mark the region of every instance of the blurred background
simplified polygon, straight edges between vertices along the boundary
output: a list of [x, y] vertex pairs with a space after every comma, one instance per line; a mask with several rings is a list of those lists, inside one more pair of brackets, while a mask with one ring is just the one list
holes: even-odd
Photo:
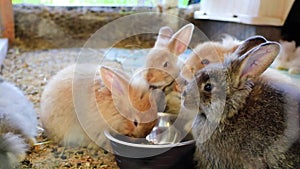
[[[78, 56], [89, 57], [92, 52], [98, 57], [108, 57], [107, 64], [133, 70], [140, 66], [149, 50], [154, 45], [160, 25], [167, 25], [176, 31], [188, 22], [193, 23], [199, 30], [194, 32], [192, 41], [189, 47], [193, 49], [198, 43], [211, 40], [221, 40], [223, 34], [227, 34], [242, 40], [254, 35], [264, 35], [268, 40], [281, 41], [279, 40], [294, 41], [298, 47], [300, 43], [300, 0], [11, 0], [0, 0], [0, 74], [20, 88], [33, 103], [38, 114], [40, 110], [40, 97], [45, 85], [54, 74], [66, 66], [77, 63]], [[116, 160], [112, 154], [104, 150], [93, 150], [86, 148], [79, 149], [62, 147], [52, 142], [34, 147], [27, 155], [25, 160], [21, 162], [21, 168], [32, 168], [36, 169], [53, 168], [86, 168], [117, 169]], [[158, 31], [154, 33], [137, 34], [116, 42], [107, 53], [107, 48], [82, 53], [82, 48], [94, 33], [107, 24], [119, 18], [133, 14], [149, 12], [149, 16], [158, 20], [152, 26]], [[293, 51], [282, 55], [289, 63], [285, 70], [289, 69], [291, 65], [300, 74], [300, 48], [296, 48], [294, 42], [285, 42], [286, 46], [292, 46]], [[125, 37], [126, 32], [122, 31], [121, 25], [115, 25], [101, 38]], [[146, 25], [148, 19], [132, 19], [128, 24]], [[187, 22], [179, 22], [175, 20], [164, 18], [164, 14], [170, 15]], [[40, 142], [47, 141], [47, 136], [43, 134], [36, 139]], [[288, 75], [299, 84], [300, 75]], [[184, 53], [185, 56], [189, 55], [190, 49]], [[281, 73], [288, 74], [286, 70]], [[105, 46], [105, 40], [101, 44]]]
[[[18, 46], [24, 50], [41, 49], [80, 47], [93, 33], [104, 25], [120, 17], [135, 13], [144, 12], [151, 12], [172, 14], [193, 23], [211, 39], [218, 39], [220, 35], [225, 33], [233, 36], [241, 40], [253, 35], [260, 34], [271, 40], [276, 40], [285, 39], [290, 41], [295, 40], [299, 44], [299, 10], [299, 0], [259, 0], [255, 1], [247, 0], [11, 0], [0, 0], [1, 22], [1, 36], [10, 39], [10, 44]], [[145, 43], [145, 47], [151, 47], [153, 44], [153, 37], [144, 37], [149, 44]], [[173, 27], [176, 29], [182, 25], [178, 25]]]

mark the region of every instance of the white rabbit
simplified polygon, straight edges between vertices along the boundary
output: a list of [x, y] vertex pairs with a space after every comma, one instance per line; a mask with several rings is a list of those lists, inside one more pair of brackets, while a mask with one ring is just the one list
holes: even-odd
[[95, 73], [99, 66], [84, 64], [78, 64], [67, 67], [56, 74], [49, 82], [46, 86], [42, 94], [41, 103], [41, 112], [40, 117], [43, 125], [50, 138], [57, 142], [67, 146], [96, 146], [93, 142], [100, 146], [107, 146], [106, 140], [103, 133], [104, 130], [112, 130], [121, 134], [133, 137], [145, 137], [152, 129], [156, 123], [157, 110], [154, 98], [154, 96], [148, 86], [129, 84], [129, 77], [120, 71], [102, 66], [99, 72]]
[[33, 105], [26, 97], [21, 90], [14, 85], [0, 78], [0, 169], [14, 168], [19, 162], [25, 158], [26, 152], [32, 145], [36, 143], [36, 139], [38, 128], [38, 122], [37, 115], [33, 107]]
[[183, 95], [184, 99], [183, 106], [192, 110], [197, 113], [193, 126], [192, 132], [195, 139], [197, 148], [195, 158], [198, 162], [198, 168], [205, 169], [215, 168], [222, 169], [249, 168], [257, 169], [274, 168], [300, 168], [300, 90], [291, 85], [283, 82], [274, 81], [261, 75], [271, 64], [280, 51], [280, 45], [275, 42], [265, 42], [245, 53], [239, 48], [230, 56], [226, 57], [224, 63], [219, 63], [211, 64], [198, 71], [195, 75], [195, 79], [188, 84]]

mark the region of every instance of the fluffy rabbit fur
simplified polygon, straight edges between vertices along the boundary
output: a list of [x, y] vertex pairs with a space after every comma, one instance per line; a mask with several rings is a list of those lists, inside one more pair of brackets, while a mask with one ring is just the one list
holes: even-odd
[[[230, 36], [225, 36], [222, 40], [222, 42], [212, 41], [205, 42], [198, 45], [193, 49], [193, 51], [189, 57], [187, 58], [181, 71], [181, 76], [188, 81], [192, 80], [193, 77], [195, 73], [196, 72], [201, 69], [205, 66], [211, 63], [223, 62], [224, 61], [224, 57], [233, 53], [239, 46], [244, 47], [239, 45], [242, 43]], [[244, 42], [249, 43], [253, 43], [252, 47], [266, 41], [264, 37], [260, 36], [254, 36], [245, 40]], [[245, 47], [244, 52], [245, 52], [250, 49], [246, 48]]]
[[133, 137], [145, 137], [152, 129], [156, 123], [157, 109], [155, 104], [154, 97], [148, 86], [136, 85], [129, 84], [129, 77], [117, 70], [102, 66], [100, 69], [100, 74], [92, 71], [99, 68], [92, 69], [93, 65], [78, 64], [70, 66], [60, 71], [50, 80], [42, 94], [41, 103], [41, 121], [50, 137], [55, 141], [68, 146], [95, 146], [94, 142], [100, 146], [107, 146], [106, 140], [103, 134], [103, 130], [112, 130], [121, 134]]
[[297, 47], [295, 51], [295, 57], [292, 62], [291, 65], [291, 66], [288, 71], [289, 74], [300, 74], [300, 47]]
[[[193, 79], [194, 75], [195, 72], [201, 69], [208, 64], [222, 62], [224, 61], [224, 57], [231, 54], [235, 51], [239, 51], [241, 56], [241, 54], [246, 52], [252, 48], [258, 45], [267, 41], [264, 37], [260, 36], [253, 36], [243, 41], [243, 43], [237, 40], [230, 36], [225, 36], [222, 40], [222, 42], [217, 42], [211, 41], [200, 44], [193, 49], [193, 53], [189, 56], [185, 62], [184, 66], [182, 68], [180, 77], [183, 77], [185, 80], [190, 81]], [[178, 105], [178, 102], [180, 106], [180, 102], [181, 101], [177, 101], [177, 104], [172, 104], [174, 110], [171, 111], [175, 111], [179, 112], [180, 108]], [[176, 92], [177, 99], [175, 100], [180, 100], [180, 92]], [[239, 48], [239, 50], [235, 49]], [[174, 100], [176, 99], [171, 99]]]
[[274, 61], [274, 63], [272, 65], [276, 68], [282, 70], [288, 70], [290, 68], [293, 61], [295, 57], [296, 45], [295, 41], [287, 42], [289, 41], [280, 41], [281, 46], [281, 50], [279, 54]]
[[269, 81], [260, 76], [270, 65], [278, 54], [280, 49], [279, 44], [274, 42], [265, 42], [254, 48], [244, 54], [239, 49], [230, 56], [225, 58], [224, 63], [211, 64], [198, 71], [195, 75], [195, 79], [188, 84], [183, 95], [184, 98], [183, 105], [198, 113], [193, 125], [192, 133], [196, 141], [197, 148], [195, 158], [198, 162], [198, 168], [205, 169], [217, 168], [220, 169], [253, 168], [257, 169], [278, 168], [300, 168], [300, 108], [300, 95], [299, 90], [288, 84]]
[[222, 62], [224, 60], [224, 56], [228, 54], [233, 52], [236, 49], [240, 42], [229, 36], [227, 36], [220, 42], [214, 41], [210, 41], [198, 44], [193, 50], [191, 54], [186, 60], [183, 67], [182, 68], [181, 75], [187, 80], [191, 80], [193, 75], [196, 71], [201, 69], [206, 65], [210, 63]]
[[281, 46], [282, 46], [281, 50], [279, 54], [272, 65], [274, 67], [280, 70], [288, 70], [288, 73], [291, 74], [300, 74], [300, 47], [296, 47], [296, 45], [295, 41], [290, 41], [292, 42], [286, 41], [280, 41]]
[[38, 123], [37, 116], [32, 104], [18, 88], [12, 84], [1, 79], [0, 80], [0, 168], [3, 169], [13, 168], [22, 160], [23, 160], [29, 147], [36, 142], [35, 138], [37, 135]]

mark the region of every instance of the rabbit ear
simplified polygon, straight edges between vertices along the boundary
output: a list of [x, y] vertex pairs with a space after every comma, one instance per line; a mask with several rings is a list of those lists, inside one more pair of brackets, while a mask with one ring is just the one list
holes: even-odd
[[247, 80], [256, 77], [260, 76], [272, 63], [278, 54], [280, 50], [280, 46], [278, 43], [274, 42], [267, 42], [262, 44], [251, 50], [244, 55], [239, 58], [241, 62], [239, 69], [239, 79], [243, 81], [243, 80]]
[[245, 40], [242, 44], [238, 46], [234, 53], [238, 56], [241, 56], [253, 48], [263, 43], [267, 42], [267, 40], [262, 36], [253, 36]]
[[187, 48], [189, 44], [190, 43], [194, 28], [194, 25], [190, 23], [191, 24], [188, 24], [183, 27], [173, 35], [169, 42], [168, 46], [169, 50], [177, 56], [183, 53]]
[[154, 46], [154, 48], [162, 47], [163, 46], [167, 46], [168, 43], [172, 36], [173, 32], [173, 31], [170, 27], [166, 26], [160, 28], [158, 36]]
[[100, 69], [101, 76], [105, 86], [110, 90], [112, 94], [125, 95], [129, 94], [128, 93], [128, 90], [129, 84], [127, 80], [123, 78], [123, 76], [118, 73], [110, 68], [103, 66]]

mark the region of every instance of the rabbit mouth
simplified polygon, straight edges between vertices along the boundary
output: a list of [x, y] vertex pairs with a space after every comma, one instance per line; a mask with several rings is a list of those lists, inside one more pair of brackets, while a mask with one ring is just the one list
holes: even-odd
[[159, 88], [159, 86], [154, 85], [150, 85], [149, 88], [150, 89], [154, 90]]
[[163, 82], [152, 83], [149, 87], [149, 88], [154, 90], [155, 89], [159, 89], [163, 90], [168, 87], [172, 85], [174, 81], [170, 81], [169, 83]]

